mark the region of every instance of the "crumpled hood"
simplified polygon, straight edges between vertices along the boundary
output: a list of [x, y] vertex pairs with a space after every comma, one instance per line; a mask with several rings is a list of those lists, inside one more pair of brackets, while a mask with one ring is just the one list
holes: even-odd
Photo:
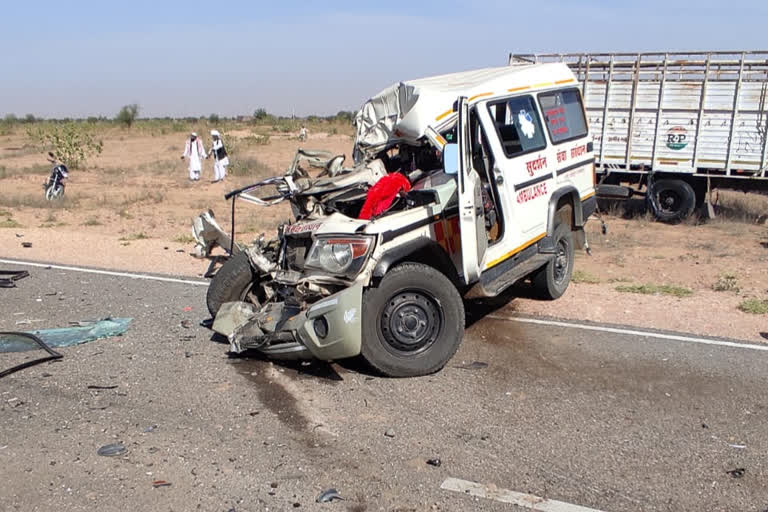
[[369, 221], [351, 218], [339, 213], [332, 213], [334, 214], [318, 218], [309, 218], [296, 223], [284, 226], [284, 233], [287, 235], [296, 235], [310, 232], [314, 235], [336, 234], [344, 236], [355, 234], [359, 228]]

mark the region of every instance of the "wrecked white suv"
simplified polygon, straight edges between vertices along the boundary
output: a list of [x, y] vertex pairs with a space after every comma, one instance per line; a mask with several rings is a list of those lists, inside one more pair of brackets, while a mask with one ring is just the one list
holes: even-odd
[[[288, 173], [229, 194], [265, 206], [289, 200], [295, 220], [278, 228], [278, 238], [237, 250], [213, 277], [207, 297], [214, 330], [227, 337], [234, 353], [253, 349], [273, 358], [336, 360], [361, 355], [376, 369], [387, 376], [417, 376], [439, 371], [455, 353], [463, 337], [465, 318], [463, 298], [497, 296], [515, 283], [528, 277], [540, 298], [555, 299], [564, 293], [572, 276], [575, 246], [586, 246], [583, 226], [596, 207], [592, 143], [576, 79], [564, 64], [536, 64], [479, 70], [397, 83], [367, 101], [356, 116], [355, 167], [346, 170], [339, 158], [328, 158], [321, 176], [312, 177], [295, 161]], [[410, 187], [399, 190], [389, 205], [370, 219], [358, 218], [374, 184], [393, 173], [404, 175]], [[319, 160], [320, 153], [304, 152], [303, 157]]]

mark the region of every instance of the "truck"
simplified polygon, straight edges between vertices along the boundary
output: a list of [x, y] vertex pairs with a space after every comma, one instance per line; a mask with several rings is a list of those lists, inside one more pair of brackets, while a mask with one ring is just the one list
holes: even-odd
[[[254, 350], [270, 358], [335, 360], [361, 356], [379, 373], [394, 377], [422, 376], [440, 370], [455, 353], [463, 339], [465, 322], [464, 299], [499, 297], [521, 280], [529, 280], [536, 295], [550, 301], [565, 294], [574, 269], [574, 250], [588, 246], [584, 226], [596, 207], [593, 145], [576, 77], [564, 63], [491, 68], [398, 82], [368, 99], [357, 114], [353, 165], [345, 168], [342, 158], [300, 149], [286, 173], [227, 193], [227, 197], [269, 207], [287, 200], [294, 219], [278, 227], [276, 238], [242, 246], [223, 233], [210, 212], [201, 216], [194, 230], [202, 254], [209, 252], [215, 241], [230, 243], [233, 255], [214, 275], [206, 294], [214, 330], [228, 339], [232, 353]], [[323, 170], [315, 175], [300, 162], [306, 161]]]
[[766, 102], [768, 87], [768, 51], [693, 51], [689, 52], [524, 54], [509, 54], [508, 64], [512, 66], [558, 62], [567, 64], [578, 79], [594, 141], [599, 197], [626, 199], [635, 196], [644, 197], [653, 215], [661, 221], [679, 222], [704, 206], [711, 216], [707, 194], [715, 187], [758, 192], [768, 192], [768, 106]]

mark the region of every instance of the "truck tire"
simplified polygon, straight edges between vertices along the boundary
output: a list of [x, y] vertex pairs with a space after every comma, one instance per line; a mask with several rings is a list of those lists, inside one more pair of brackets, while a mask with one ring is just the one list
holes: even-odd
[[367, 289], [363, 297], [362, 356], [375, 369], [388, 377], [411, 377], [431, 374], [443, 368], [456, 352], [463, 338], [465, 322], [464, 304], [455, 286], [444, 274], [429, 266], [417, 263], [404, 263], [388, 271], [382, 279], [378, 287]]
[[254, 295], [250, 294], [257, 276], [253, 272], [248, 256], [245, 252], [240, 252], [227, 260], [213, 277], [207, 291], [206, 300], [208, 309], [212, 317], [215, 317], [222, 304], [235, 301], [244, 301], [255, 302]]
[[647, 197], [650, 209], [656, 219], [663, 222], [674, 223], [679, 222], [689, 217], [694, 211], [696, 204], [696, 195], [692, 187], [686, 182], [681, 180], [667, 179], [654, 181], [648, 191]]
[[563, 221], [563, 216], [558, 213], [557, 218], [561, 220], [554, 229], [553, 236], [556, 252], [554, 259], [548, 263], [533, 275], [532, 283], [535, 294], [538, 298], [545, 300], [554, 300], [562, 296], [568, 287], [572, 276], [574, 265], [574, 243], [570, 223]]

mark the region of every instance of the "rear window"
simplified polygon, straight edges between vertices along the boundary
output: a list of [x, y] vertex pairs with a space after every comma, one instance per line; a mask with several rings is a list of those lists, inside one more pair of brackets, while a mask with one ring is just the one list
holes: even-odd
[[498, 135], [506, 156], [511, 158], [526, 153], [546, 148], [546, 143], [539, 116], [537, 112], [533, 98], [529, 96], [521, 96], [498, 102], [490, 103], [488, 108], [497, 130]]
[[539, 102], [551, 140], [555, 144], [585, 136], [588, 131], [580, 95], [577, 89], [565, 90], [539, 94]]

